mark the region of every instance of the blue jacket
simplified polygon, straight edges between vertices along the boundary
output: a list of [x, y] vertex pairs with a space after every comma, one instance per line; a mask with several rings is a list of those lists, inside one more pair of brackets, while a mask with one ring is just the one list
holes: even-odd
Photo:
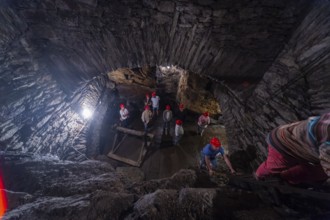
[[218, 153], [220, 153], [223, 157], [224, 155], [224, 149], [221, 147], [216, 150], [213, 150], [211, 144], [207, 144], [202, 150], [202, 154], [205, 156], [208, 156], [210, 158], [215, 158]]

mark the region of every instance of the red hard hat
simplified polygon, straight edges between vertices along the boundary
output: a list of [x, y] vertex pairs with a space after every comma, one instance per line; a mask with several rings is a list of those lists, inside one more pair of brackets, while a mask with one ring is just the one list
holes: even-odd
[[152, 92], [152, 96], [156, 96], [156, 92]]
[[208, 112], [204, 112], [203, 114], [205, 117], [209, 116], [209, 113]]
[[171, 110], [170, 105], [166, 105], [166, 110], [170, 110], [170, 108]]
[[184, 106], [182, 103], [181, 103], [179, 106], [180, 109], [185, 107]]
[[221, 143], [219, 139], [215, 137], [214, 137], [210, 140], [210, 144], [215, 146], [216, 147], [220, 147], [221, 145]]
[[147, 110], [149, 110], [150, 109], [149, 105], [146, 105], [144, 109]]
[[178, 120], [180, 119], [176, 120], [176, 124], [178, 125], [182, 125], [183, 121], [182, 123], [182, 120]]
[[120, 108], [124, 108], [125, 107], [124, 104], [120, 104]]

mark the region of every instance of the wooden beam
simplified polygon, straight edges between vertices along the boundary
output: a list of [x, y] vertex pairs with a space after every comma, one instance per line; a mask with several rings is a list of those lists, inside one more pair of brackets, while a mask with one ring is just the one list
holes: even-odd
[[[135, 130], [122, 127], [118, 127], [120, 126], [116, 127], [117, 130], [124, 133], [129, 134], [135, 135], [138, 136], [145, 136], [145, 132], [141, 131], [139, 131]], [[153, 134], [149, 133], [147, 133], [147, 136], [151, 138], [155, 137], [154, 136]]]
[[116, 132], [113, 142], [112, 147], [110, 151], [111, 152], [113, 152], [113, 150], [115, 146], [117, 139], [118, 133]]
[[114, 147], [113, 151], [111, 152], [116, 152], [127, 136], [127, 134], [125, 134], [122, 139], [117, 145], [118, 146]]
[[109, 153], [107, 156], [111, 158], [125, 163], [133, 166], [139, 167], [141, 163], [141, 161], [134, 161], [130, 159], [123, 157], [120, 156], [112, 153]]

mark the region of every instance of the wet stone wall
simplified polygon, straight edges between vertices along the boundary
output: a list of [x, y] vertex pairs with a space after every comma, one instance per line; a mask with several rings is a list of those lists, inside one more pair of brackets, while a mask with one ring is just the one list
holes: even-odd
[[[215, 92], [222, 107], [230, 148], [232, 152], [241, 152], [242, 157], [246, 160], [249, 160], [254, 168], [265, 158], [266, 150], [265, 136], [272, 129], [280, 125], [304, 119], [312, 115], [318, 115], [330, 111], [330, 103], [328, 98], [330, 94], [330, 87], [328, 86], [330, 82], [330, 40], [329, 36], [330, 30], [330, 3], [319, 2], [319, 4], [314, 5], [311, 10], [301, 24], [293, 34], [289, 42], [281, 53], [266, 73], [259, 83], [250, 84], [247, 82], [234, 86], [230, 83], [219, 85]], [[249, 97], [243, 97], [242, 93], [249, 90], [249, 87], [254, 89]], [[245, 151], [243, 154], [241, 150]]]

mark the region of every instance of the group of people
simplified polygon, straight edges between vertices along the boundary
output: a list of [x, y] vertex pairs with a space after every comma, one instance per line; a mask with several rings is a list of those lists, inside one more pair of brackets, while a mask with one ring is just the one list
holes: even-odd
[[[291, 184], [308, 183], [322, 182], [328, 179], [330, 175], [330, 112], [319, 116], [311, 117], [306, 120], [280, 126], [271, 131], [267, 136], [266, 141], [268, 145], [268, 155], [266, 161], [261, 164], [254, 174], [254, 177], [258, 180], [262, 180], [272, 176], [277, 176]], [[213, 137], [207, 145], [202, 149], [201, 154], [200, 167], [206, 169], [212, 176], [217, 165], [217, 156], [222, 155], [231, 173], [236, 173], [218, 138]], [[153, 116], [159, 114], [159, 103], [160, 99], [154, 91], [151, 98], [146, 94], [145, 107], [141, 117], [146, 133], [148, 130], [148, 126]], [[179, 110], [176, 115], [174, 134], [174, 145], [178, 145], [184, 133], [183, 124], [185, 120], [186, 114], [183, 104], [179, 104]], [[173, 114], [170, 105], [166, 105], [163, 115], [163, 133], [169, 136]], [[209, 112], [205, 112], [198, 118], [197, 127], [197, 134], [202, 135], [204, 131], [210, 123]], [[127, 125], [128, 111], [123, 104], [121, 104], [120, 116], [123, 126]], [[152, 112], [149, 108], [152, 107]]]
[[[146, 133], [149, 131], [151, 120], [159, 115], [160, 97], [155, 93], [157, 92], [152, 92], [151, 96], [147, 93], [145, 97], [144, 104], [144, 111], [142, 112], [141, 119], [144, 125], [144, 132]], [[184, 133], [184, 130], [182, 126], [185, 120], [186, 116], [186, 111], [183, 104], [179, 104], [179, 110], [176, 112], [175, 117], [174, 139], [173, 140], [174, 145], [178, 145]], [[170, 136], [170, 131], [172, 120], [173, 122], [174, 115], [170, 105], [166, 105], [163, 114], [163, 132], [166, 136]], [[129, 113], [128, 109], [126, 108], [124, 104], [120, 104], [120, 112], [119, 110], [120, 118], [120, 122], [121, 126], [127, 127], [128, 123]]]
[[[149, 95], [150, 94], [146, 94], [144, 111], [142, 113], [141, 119], [144, 124], [144, 132], [148, 132], [150, 122], [154, 116], [158, 116], [159, 114], [159, 103], [160, 99], [157, 95], [155, 91], [154, 93], [153, 91], [151, 99]], [[182, 126], [185, 119], [185, 115], [184, 106], [183, 104], [180, 104], [178, 114], [176, 114], [176, 115], [173, 144], [178, 145], [180, 140], [182, 137], [184, 133], [183, 127]], [[171, 105], [167, 105], [166, 104], [165, 109], [163, 112], [163, 132], [166, 136], [170, 135], [170, 130], [172, 121], [174, 117], [174, 115], [171, 109]], [[152, 107], [152, 111], [150, 110], [150, 106]]]

